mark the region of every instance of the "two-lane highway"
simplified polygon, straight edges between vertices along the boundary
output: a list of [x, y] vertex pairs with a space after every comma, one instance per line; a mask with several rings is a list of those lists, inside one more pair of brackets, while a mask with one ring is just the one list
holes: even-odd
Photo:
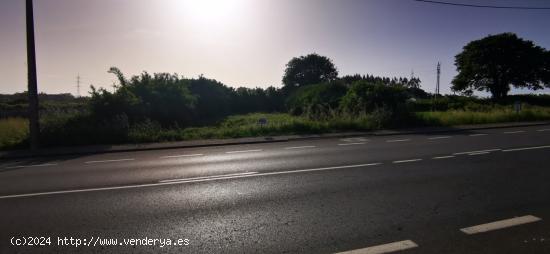
[[[96, 252], [251, 253], [331, 253], [356, 250], [360, 253], [382, 253], [390, 251], [401, 251], [409, 253], [548, 253], [550, 249], [550, 169], [550, 129], [547, 125], [530, 127], [422, 135], [412, 135], [308, 140], [262, 144], [131, 152], [72, 157], [56, 157], [0, 162], [0, 205], [1, 217], [0, 252]], [[50, 246], [13, 246], [10, 239], [25, 237], [53, 237]], [[142, 246], [144, 239], [188, 239], [188, 246]], [[95, 246], [59, 246], [59, 236], [93, 240]], [[117, 246], [102, 246], [108, 238], [118, 240]], [[122, 241], [129, 239], [141, 239], [137, 245]]]

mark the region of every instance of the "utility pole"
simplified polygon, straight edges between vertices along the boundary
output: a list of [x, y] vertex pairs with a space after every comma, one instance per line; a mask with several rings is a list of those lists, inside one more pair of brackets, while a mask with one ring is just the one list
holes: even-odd
[[439, 61], [437, 64], [437, 74], [436, 91], [436, 95], [437, 97], [440, 93], [440, 79], [441, 69], [441, 65]]
[[27, 48], [28, 79], [28, 95], [29, 103], [28, 108], [30, 139], [30, 148], [33, 150], [38, 149], [39, 145], [39, 114], [37, 80], [35, 46], [34, 29], [33, 6], [33, 0], [26, 0], [26, 26]]
[[79, 74], [77, 76], [77, 97], [80, 97], [80, 84], [81, 78]]

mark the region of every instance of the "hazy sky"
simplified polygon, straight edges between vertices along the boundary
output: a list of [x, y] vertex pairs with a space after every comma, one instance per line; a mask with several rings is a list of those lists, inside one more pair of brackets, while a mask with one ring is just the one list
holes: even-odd
[[[76, 92], [76, 75], [82, 76], [82, 94], [86, 94], [90, 85], [110, 87], [115, 77], [106, 72], [110, 66], [119, 67], [127, 76], [138, 74], [143, 71], [177, 73], [186, 77], [197, 77], [200, 73], [231, 86], [264, 87], [271, 85], [280, 86], [285, 64], [293, 57], [315, 52], [332, 58], [341, 75], [354, 73], [409, 77], [412, 71], [421, 78], [423, 88], [432, 91], [435, 84], [435, 66], [438, 60], [442, 63], [442, 92], [449, 92], [449, 83], [455, 74], [454, 57], [467, 42], [490, 34], [513, 32], [550, 50], [550, 11], [486, 9], [434, 5], [408, 0], [148, 0], [35, 0], [37, 59], [39, 91], [51, 93]], [[0, 0], [0, 93], [12, 93], [26, 90], [25, 17], [23, 0]], [[550, 6], [548, 0], [445, 0], [454, 2], [482, 4], [536, 6]]]

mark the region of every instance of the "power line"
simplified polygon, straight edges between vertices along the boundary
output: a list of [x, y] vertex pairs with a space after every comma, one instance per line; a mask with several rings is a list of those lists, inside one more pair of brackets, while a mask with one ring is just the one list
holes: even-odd
[[485, 5], [480, 5], [470, 4], [460, 3], [444, 2], [440, 1], [424, 0], [415, 0], [413, 1], [435, 4], [446, 5], [457, 6], [468, 7], [483, 8], [504, 9], [508, 9], [529, 10], [550, 10], [550, 7], [540, 7], [520, 6], [505, 6]]

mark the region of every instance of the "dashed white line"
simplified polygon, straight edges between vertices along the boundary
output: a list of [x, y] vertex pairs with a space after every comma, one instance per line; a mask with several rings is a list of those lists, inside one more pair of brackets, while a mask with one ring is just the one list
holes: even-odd
[[26, 165], [22, 165], [6, 167], [6, 169], [24, 168], [29, 167], [41, 167], [54, 166], [59, 165], [56, 163], [45, 163], [47, 164], [42, 164]]
[[502, 220], [489, 223], [468, 227], [459, 230], [467, 234], [473, 234], [482, 233], [495, 230], [516, 226], [524, 224], [536, 222], [542, 219], [531, 215], [525, 215], [527, 216], [518, 217], [510, 219]]
[[392, 162], [396, 164], [400, 163], [404, 163], [413, 162], [422, 161], [422, 159], [410, 159], [408, 160], [404, 160], [394, 161]]
[[220, 175], [209, 176], [199, 177], [185, 178], [175, 179], [163, 180], [159, 181], [159, 183], [170, 182], [189, 182], [209, 180], [231, 177], [249, 175], [256, 174], [259, 172], [245, 172], [243, 173], [239, 173]]
[[174, 158], [191, 157], [205, 156], [203, 155], [205, 154], [181, 154], [183, 155], [178, 155], [164, 156], [160, 157], [161, 159]]
[[[174, 181], [170, 182], [161, 182], [145, 184], [128, 185], [109, 187], [91, 188], [83, 189], [79, 189], [56, 191], [9, 195], [4, 196], [0, 196], [0, 199], [4, 199], [28, 197], [51, 195], [60, 194], [80, 193], [85, 192], [103, 191], [112, 190], [129, 189], [159, 186], [181, 184], [189, 183], [184, 181]], [[202, 182], [229, 179], [246, 178], [253, 177], [277, 175], [294, 174], [298, 173], [313, 172], [327, 171], [332, 170], [352, 168], [356, 168], [374, 166], [380, 165], [383, 163], [370, 163], [366, 164], [362, 164], [338, 166], [330, 167], [318, 168], [284, 171], [272, 172], [249, 174], [245, 175], [231, 176], [212, 178], [206, 178], [201, 180]], [[200, 180], [195, 180], [196, 183]]]
[[127, 158], [129, 159], [120, 159], [106, 160], [90, 161], [85, 162], [85, 164], [89, 164], [102, 163], [117, 162], [130, 161], [136, 160], [132, 158]]
[[386, 142], [392, 143], [395, 142], [406, 142], [411, 140], [409, 139], [397, 139], [393, 140], [387, 140]]
[[550, 131], [550, 129], [540, 129], [536, 131], [540, 132], [543, 132]]
[[410, 240], [403, 240], [405, 241], [394, 242], [370, 247], [342, 252], [336, 253], [339, 254], [380, 254], [401, 251], [418, 247], [418, 245], [414, 242]]
[[503, 132], [503, 134], [512, 134], [523, 133], [526, 131], [510, 131], [506, 132]]
[[546, 145], [548, 146], [542, 146], [530, 147], [518, 148], [502, 150], [502, 152], [508, 152], [517, 151], [530, 150], [541, 149], [550, 148], [550, 145]]
[[230, 151], [226, 152], [226, 154], [230, 154], [243, 153], [260, 152], [264, 150], [260, 149], [255, 149], [253, 150], [246, 150], [234, 151]]
[[427, 139], [429, 140], [433, 140], [444, 139], [448, 139], [452, 137], [450, 136], [440, 136], [438, 137], [432, 137]]
[[344, 146], [359, 145], [363, 145], [367, 143], [363, 142], [357, 142], [355, 143], [346, 143], [338, 144], [338, 146]]
[[486, 149], [488, 150], [483, 150], [471, 151], [455, 153], [452, 155], [456, 155], [471, 154], [475, 153], [490, 152], [499, 151], [503, 149]]
[[456, 156], [450, 155], [449, 156], [445, 156], [433, 157], [432, 159], [436, 160], [443, 159], [453, 158]]
[[287, 147], [283, 149], [287, 149], [286, 150], [301, 149], [316, 148], [316, 146], [298, 146], [294, 147]]
[[486, 136], [490, 134], [483, 133], [480, 133], [476, 134], [472, 134], [468, 135], [471, 137]]

